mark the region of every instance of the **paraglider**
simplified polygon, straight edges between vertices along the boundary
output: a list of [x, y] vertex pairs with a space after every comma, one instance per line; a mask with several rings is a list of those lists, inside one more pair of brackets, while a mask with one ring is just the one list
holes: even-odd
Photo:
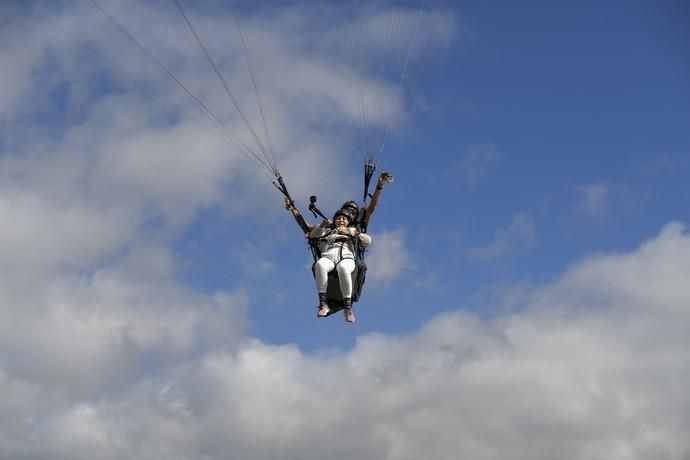
[[[416, 40], [426, 2], [422, 1], [415, 14], [414, 28], [407, 33], [410, 42], [404, 46], [401, 8], [390, 15], [386, 34], [387, 44], [378, 51], [383, 51], [379, 64], [389, 65], [376, 78], [395, 84], [396, 90], [386, 96], [382, 84], [367, 95], [366, 82], [372, 69], [368, 67], [363, 51], [366, 47], [362, 40], [366, 36], [360, 16], [359, 0], [354, 1], [355, 13], [352, 23], [351, 43], [355, 66], [359, 74], [359, 102], [364, 158], [364, 189], [360, 205], [354, 200], [345, 202], [330, 220], [316, 207], [316, 195], [310, 198], [309, 211], [324, 220], [316, 226], [306, 221], [289, 192], [278, 167], [248, 45], [248, 39], [238, 9], [233, 12], [263, 128], [263, 136], [253, 127], [208, 49], [204, 44], [179, 0], [173, 0], [180, 14], [251, 136], [254, 145], [250, 146], [227, 129], [222, 119], [215, 114], [121, 24], [95, 0], [90, 0], [94, 7], [109, 21], [173, 84], [178, 86], [207, 119], [200, 121], [190, 114], [191, 118], [258, 166], [284, 197], [286, 209], [290, 212], [306, 238], [313, 257], [312, 271], [319, 295], [318, 317], [325, 317], [343, 309], [347, 322], [354, 322], [353, 304], [360, 299], [367, 269], [364, 259], [366, 249], [373, 241], [367, 230], [377, 206], [384, 186], [393, 181], [393, 176], [384, 171], [379, 175], [373, 194], [369, 194], [370, 183], [391, 132], [394, 111], [398, 109], [401, 92], [406, 81], [414, 48], [425, 49]], [[137, 80], [109, 59], [53, 22], [49, 17], [45, 19], [119, 72]], [[404, 50], [399, 72], [391, 72], [395, 53]], [[388, 98], [391, 102], [388, 115], [384, 116], [384, 102]], [[139, 80], [140, 86], [147, 92], [146, 85]], [[34, 8], [30, 7], [38, 15], [44, 16]], [[151, 95], [157, 99], [162, 99], [156, 94]]]
[[378, 179], [374, 194], [370, 196], [365, 183], [365, 197], [370, 197], [371, 201], [360, 206], [353, 200], [345, 202], [330, 221], [316, 206], [316, 196], [311, 196], [309, 208], [312, 213], [323, 218], [322, 222], [317, 226], [308, 223], [294, 203], [286, 196], [284, 204], [304, 233], [312, 252], [313, 259], [312, 272], [316, 282], [319, 301], [317, 316], [322, 319], [343, 309], [346, 322], [354, 322], [353, 304], [359, 300], [365, 282], [367, 266], [364, 260], [365, 251], [372, 241], [371, 236], [365, 233], [378, 202], [384, 185], [393, 181], [393, 176], [386, 172], [382, 172]]

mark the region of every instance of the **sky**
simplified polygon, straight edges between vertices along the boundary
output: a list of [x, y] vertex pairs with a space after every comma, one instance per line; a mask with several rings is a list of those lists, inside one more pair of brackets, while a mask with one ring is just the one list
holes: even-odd
[[[229, 89], [224, 88], [173, 2], [118, 0], [0, 1], [0, 459], [373, 459], [686, 460], [690, 458], [690, 213], [690, 5], [683, 1], [626, 0], [565, 2], [485, 0], [415, 1], [330, 2], [292, 1], [180, 2]], [[345, 200], [361, 200], [363, 153], [386, 138], [377, 169], [393, 173], [370, 225], [367, 282], [352, 325], [338, 315], [318, 320], [310, 251], [265, 168], [236, 147], [237, 139], [259, 152], [236, 104], [272, 155], [296, 203], [305, 212], [310, 194], [329, 215]]]

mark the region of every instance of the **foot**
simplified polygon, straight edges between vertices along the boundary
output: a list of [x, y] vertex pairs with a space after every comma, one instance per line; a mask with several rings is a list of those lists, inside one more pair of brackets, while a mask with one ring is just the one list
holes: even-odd
[[344, 312], [345, 321], [350, 323], [354, 323], [355, 321], [355, 317], [353, 312], [351, 308], [346, 308], [343, 310]]
[[329, 309], [328, 305], [321, 305], [318, 307], [317, 316], [318, 317], [324, 317], [328, 315], [330, 311], [330, 307]]

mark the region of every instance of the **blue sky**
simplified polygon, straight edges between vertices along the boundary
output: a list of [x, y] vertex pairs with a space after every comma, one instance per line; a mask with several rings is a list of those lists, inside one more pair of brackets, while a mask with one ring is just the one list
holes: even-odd
[[[416, 45], [430, 43], [428, 55], [413, 47], [410, 78], [396, 99], [396, 80], [377, 74], [386, 21], [397, 17], [410, 38], [417, 15], [416, 2], [369, 2], [361, 9], [362, 57], [371, 66], [362, 74], [349, 54], [353, 17], [349, 2], [247, 2], [241, 9], [278, 166], [305, 218], [309, 194], [319, 195], [319, 207], [330, 215], [343, 201], [361, 198], [362, 154], [359, 97], [381, 87], [375, 128], [393, 127], [378, 169], [394, 173], [371, 223], [370, 275], [353, 326], [339, 316], [318, 320], [310, 254], [299, 230], [261, 169], [225, 143], [199, 108], [88, 1], [30, 2], [38, 14], [13, 1], [0, 4], [0, 215], [0, 457], [15, 458], [126, 458], [381, 458], [553, 459], [685, 459], [690, 454], [689, 429], [690, 236], [687, 232], [690, 159], [690, 7], [683, 1], [537, 2], [479, 1], [427, 2]], [[228, 131], [251, 144], [250, 135], [175, 9], [173, 2], [98, 1], [223, 121]], [[264, 133], [231, 9], [224, 2], [182, 3], [260, 137]], [[401, 40], [390, 73], [399, 72], [407, 50]]]

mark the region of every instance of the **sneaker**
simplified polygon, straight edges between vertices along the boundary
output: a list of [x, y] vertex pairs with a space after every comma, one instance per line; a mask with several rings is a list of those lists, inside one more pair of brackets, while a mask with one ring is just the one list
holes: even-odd
[[355, 322], [355, 317], [353, 312], [351, 308], [346, 308], [344, 309], [343, 309], [345, 320], [346, 322], [353, 323]]
[[326, 305], [321, 305], [318, 307], [317, 316], [318, 317], [323, 317], [327, 316], [330, 312], [330, 308]]

